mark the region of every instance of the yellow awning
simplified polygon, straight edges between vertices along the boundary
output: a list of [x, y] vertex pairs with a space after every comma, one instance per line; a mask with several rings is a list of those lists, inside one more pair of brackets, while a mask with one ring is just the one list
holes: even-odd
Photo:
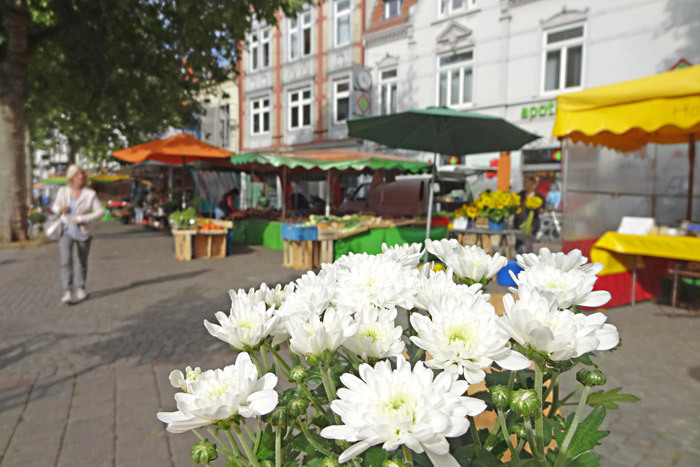
[[636, 258], [640, 256], [647, 256], [688, 261], [700, 261], [700, 238], [685, 236], [646, 235], [631, 235], [614, 232], [606, 232], [593, 246], [590, 253], [591, 261], [603, 264], [603, 269], [598, 275], [602, 276], [624, 272], [634, 269]]
[[557, 96], [557, 113], [552, 135], [556, 137], [567, 138], [575, 142], [599, 144], [623, 151], [636, 150], [649, 143], [671, 144], [688, 142], [690, 134], [696, 134], [696, 140], [700, 139], [700, 65], [642, 78]]

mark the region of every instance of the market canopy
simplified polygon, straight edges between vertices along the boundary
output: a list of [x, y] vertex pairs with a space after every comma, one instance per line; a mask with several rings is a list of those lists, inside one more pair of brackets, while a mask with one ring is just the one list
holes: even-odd
[[[91, 183], [102, 184], [107, 184], [122, 181], [138, 181], [137, 179], [129, 176], [114, 174], [88, 174], [88, 179]], [[36, 188], [42, 185], [65, 185], [66, 181], [65, 177], [52, 177], [43, 179], [38, 183], [33, 186]], [[150, 185], [152, 182], [145, 180], [139, 180], [142, 184]]]
[[567, 138], [574, 142], [602, 145], [625, 152], [639, 149], [648, 143], [671, 144], [689, 142], [689, 135], [700, 136], [700, 66], [693, 66], [647, 77], [565, 94], [557, 96], [557, 113], [552, 135], [561, 138]]
[[390, 170], [394, 169], [400, 172], [418, 173], [429, 171], [431, 164], [399, 156], [371, 153], [347, 149], [332, 148], [295, 151], [260, 152], [256, 151], [231, 156], [230, 160], [233, 166], [244, 171], [271, 172], [284, 167], [291, 169], [299, 169], [309, 171], [326, 171], [333, 169], [340, 171], [350, 171], [361, 172], [370, 170], [372, 171], [381, 169]]
[[227, 158], [233, 153], [199, 140], [188, 134], [178, 134], [167, 138], [153, 141], [113, 152], [113, 156], [126, 162], [135, 163], [151, 160], [174, 165], [182, 165], [208, 159], [220, 159]]
[[423, 151], [458, 156], [490, 152], [515, 150], [540, 137], [522, 129], [499, 117], [461, 111], [441, 106], [424, 108], [388, 115], [352, 119], [348, 120], [349, 136], [370, 140], [390, 147]]

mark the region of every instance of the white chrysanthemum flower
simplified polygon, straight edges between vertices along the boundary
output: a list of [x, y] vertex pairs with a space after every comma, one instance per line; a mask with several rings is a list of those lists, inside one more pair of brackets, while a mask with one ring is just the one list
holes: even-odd
[[260, 287], [259, 291], [260, 297], [269, 307], [279, 308], [284, 301], [286, 296], [287, 295], [295, 290], [296, 284], [292, 282], [283, 287], [280, 283], [275, 288], [271, 289], [263, 282]]
[[438, 241], [426, 240], [426, 246], [429, 252], [435, 255], [448, 267], [453, 269], [454, 273], [461, 278], [474, 282], [482, 282], [488, 280], [507, 264], [507, 259], [498, 253], [491, 256], [481, 248], [475, 245], [469, 246], [463, 246], [455, 239], [443, 239]]
[[179, 370], [174, 370], [170, 373], [169, 378], [170, 384], [175, 388], [181, 389], [185, 392], [190, 392], [189, 388], [190, 384], [198, 380], [202, 373], [200, 367], [197, 367], [193, 370], [191, 366], [187, 366], [184, 374]]
[[568, 310], [558, 310], [556, 301], [545, 295], [522, 284], [519, 289], [519, 299], [516, 303], [510, 294], [503, 299], [506, 312], [498, 321], [502, 328], [515, 340], [522, 345], [529, 345], [535, 349], [545, 353], [555, 362], [580, 356], [591, 351], [613, 349], [619, 342], [619, 336], [615, 326], [605, 323], [607, 317], [601, 313], [586, 315], [581, 313], [576, 314]]
[[350, 316], [339, 312], [330, 307], [323, 315], [323, 319], [317, 315], [313, 315], [306, 322], [297, 316], [290, 316], [285, 324], [290, 338], [289, 345], [291, 351], [301, 356], [312, 355], [319, 355], [326, 350], [335, 351], [351, 336], [357, 331], [357, 325]]
[[599, 263], [592, 263], [586, 264], [588, 259], [582, 255], [581, 250], [575, 249], [566, 254], [562, 252], [552, 253], [548, 248], [544, 247], [539, 250], [539, 256], [532, 253], [517, 255], [517, 263], [524, 269], [542, 264], [546, 264], [564, 272], [576, 269], [579, 269], [587, 274], [595, 275], [602, 269], [603, 265]]
[[405, 269], [393, 260], [382, 255], [352, 254], [339, 259], [337, 263], [337, 282], [342, 285], [337, 288], [335, 296], [335, 302], [338, 307], [358, 311], [373, 308], [385, 308], [402, 307], [406, 309], [413, 309], [413, 299], [418, 273], [416, 269]]
[[466, 296], [475, 297], [484, 303], [488, 302], [490, 295], [482, 293], [482, 283], [476, 283], [468, 286], [464, 284], [455, 283], [453, 276], [453, 272], [450, 267], [445, 271], [434, 271], [428, 268], [423, 268], [421, 272], [419, 280], [417, 284], [415, 302], [416, 307], [423, 310], [427, 310], [431, 304], [438, 304], [442, 297], [455, 297], [459, 299]]
[[258, 379], [258, 371], [247, 353], [240, 353], [234, 364], [221, 369], [205, 371], [198, 379], [189, 385], [187, 394], [182, 392], [175, 395], [178, 410], [174, 412], [159, 412], [157, 416], [159, 420], [168, 424], [167, 430], [174, 433], [181, 433], [227, 419], [237, 414], [247, 418], [260, 416], [270, 412], [278, 405], [278, 395], [274, 388], [277, 383], [277, 377], [269, 372]]
[[503, 368], [510, 370], [519, 370], [529, 367], [531, 360], [509, 348], [509, 335], [499, 326], [493, 305], [474, 296], [465, 296], [460, 299], [453, 297], [442, 297], [439, 303], [430, 305], [429, 310], [430, 317], [415, 313], [411, 315], [410, 322], [419, 335], [410, 338], [413, 343], [430, 353], [433, 358], [425, 363], [429, 368], [442, 369], [457, 374], [462, 374], [471, 385], [484, 381], [485, 375], [484, 369], [490, 367], [494, 361]]
[[286, 295], [284, 301], [281, 305], [278, 311], [278, 316], [285, 317], [297, 316], [303, 320], [308, 320], [312, 315], [321, 316], [331, 305], [332, 293], [331, 288], [322, 277], [311, 272], [308, 272], [297, 281], [296, 290]]
[[211, 335], [228, 343], [236, 350], [242, 350], [247, 346], [253, 348], [257, 346], [272, 333], [279, 319], [275, 314], [274, 307], [268, 308], [264, 301], [253, 303], [243, 296], [232, 295], [232, 303], [229, 316], [219, 310], [215, 315], [220, 325], [213, 324], [204, 319], [204, 325]]
[[395, 245], [389, 248], [386, 243], [382, 243], [382, 252], [387, 258], [391, 259], [409, 269], [416, 269], [424, 253], [422, 244], [416, 243], [399, 245]]
[[449, 445], [446, 438], [460, 436], [470, 428], [466, 415], [475, 416], [485, 410], [486, 404], [481, 400], [463, 396], [468, 387], [468, 383], [457, 379], [457, 375], [443, 372], [434, 378], [433, 371], [418, 362], [412, 370], [410, 364], [401, 355], [397, 359], [397, 368], [393, 371], [388, 360], [377, 363], [374, 367], [363, 363], [359, 368], [359, 378], [349, 373], [342, 375], [340, 379], [345, 386], [337, 391], [338, 399], [331, 402], [331, 409], [342, 418], [343, 425], [328, 426], [321, 431], [321, 436], [331, 439], [338, 439], [357, 443], [344, 451], [339, 458], [339, 463], [347, 462], [374, 445], [383, 443], [383, 450], [392, 451], [403, 445], [418, 453], [425, 452], [434, 465], [451, 467], [459, 465], [449, 452]]
[[[608, 291], [593, 291], [593, 287], [596, 280], [595, 268], [586, 271], [580, 268], [575, 268], [564, 271], [545, 263], [541, 262], [525, 269], [519, 273], [517, 277], [511, 272], [511, 276], [518, 286], [524, 285], [537, 290], [541, 293], [550, 297], [556, 301], [558, 308], [567, 309], [575, 305], [593, 307], [602, 306], [612, 298]], [[511, 289], [512, 292], [519, 294], [518, 289]]]
[[395, 326], [395, 320], [397, 313], [396, 308], [379, 310], [371, 308], [357, 313], [355, 319], [358, 326], [357, 332], [345, 341], [344, 347], [358, 355], [362, 360], [366, 361], [370, 358], [383, 359], [400, 355], [405, 347], [402, 337], [403, 329], [399, 326]]

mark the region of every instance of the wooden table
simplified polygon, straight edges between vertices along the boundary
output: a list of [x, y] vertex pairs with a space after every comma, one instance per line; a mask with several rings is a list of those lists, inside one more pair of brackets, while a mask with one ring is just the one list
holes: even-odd
[[[518, 229], [506, 229], [499, 231], [476, 228], [468, 229], [452, 229], [448, 231], [448, 236], [456, 236], [459, 242], [463, 245], [471, 244], [478, 245], [491, 255], [493, 248], [491, 236], [498, 236], [499, 240], [497, 248], [499, 253], [503, 249], [503, 255], [510, 260], [510, 249], [511, 245], [508, 237], [523, 233]], [[475, 236], [475, 241], [469, 244], [467, 235], [471, 235]]]

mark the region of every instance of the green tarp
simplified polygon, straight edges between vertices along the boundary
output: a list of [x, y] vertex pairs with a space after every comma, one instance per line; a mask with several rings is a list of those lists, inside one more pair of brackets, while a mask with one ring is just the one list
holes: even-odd
[[283, 250], [283, 241], [281, 237], [281, 229], [282, 223], [277, 221], [271, 221], [260, 219], [244, 219], [233, 221], [233, 241], [236, 243], [262, 245], [269, 248], [279, 250]]
[[[339, 239], [334, 242], [334, 256], [335, 260], [348, 253], [362, 253], [377, 254], [381, 252], [381, 244], [385, 243], [390, 246], [398, 244], [411, 243], [423, 243], [425, 239], [425, 227], [403, 226], [405, 227], [375, 228], [344, 239]], [[262, 245], [269, 248], [279, 250], [283, 250], [283, 241], [281, 237], [281, 222], [256, 219], [244, 219], [240, 220], [234, 220], [233, 239], [235, 243]], [[431, 239], [438, 240], [445, 237], [447, 233], [447, 227], [433, 227], [430, 234]]]
[[[377, 254], [381, 252], [381, 244], [385, 243], [390, 246], [407, 243], [423, 243], [425, 240], [425, 227], [404, 226], [404, 227], [377, 228], [346, 238], [336, 240], [334, 244], [334, 261], [348, 253], [360, 253]], [[430, 238], [434, 240], [438, 240], [446, 237], [447, 231], [447, 226], [431, 228]]]
[[[324, 160], [321, 154], [316, 155], [317, 150], [313, 152], [317, 157], [311, 158], [312, 151], [298, 151], [296, 156], [290, 154], [252, 151], [247, 153], [230, 156], [231, 163], [235, 166], [251, 165], [264, 166], [270, 166], [275, 168], [286, 167], [293, 169], [316, 170], [327, 170], [334, 169], [340, 171], [353, 170], [358, 172], [383, 169], [387, 170], [396, 169], [400, 172], [404, 173], [408, 172], [412, 173], [425, 172], [432, 168], [429, 163], [394, 156], [348, 151], [349, 155], [334, 159]], [[342, 150], [327, 150], [327, 152], [339, 152]], [[308, 152], [309, 158], [302, 157]]]

